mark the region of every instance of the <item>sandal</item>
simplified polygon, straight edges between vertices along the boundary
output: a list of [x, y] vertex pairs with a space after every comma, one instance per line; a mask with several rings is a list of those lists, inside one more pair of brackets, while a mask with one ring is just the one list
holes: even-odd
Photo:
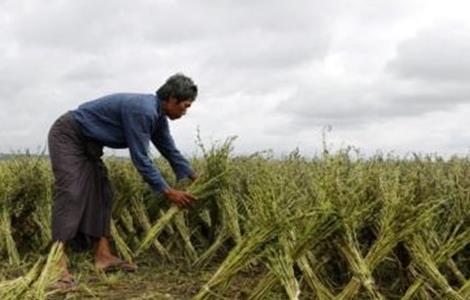
[[66, 292], [75, 290], [78, 286], [78, 281], [73, 278], [62, 278], [58, 280], [50, 286], [50, 289], [55, 290], [59, 290], [62, 292]]
[[119, 259], [118, 259], [109, 265], [105, 267], [97, 268], [100, 270], [104, 272], [114, 272], [118, 271], [133, 272], [137, 271], [137, 265], [133, 263], [129, 262]]

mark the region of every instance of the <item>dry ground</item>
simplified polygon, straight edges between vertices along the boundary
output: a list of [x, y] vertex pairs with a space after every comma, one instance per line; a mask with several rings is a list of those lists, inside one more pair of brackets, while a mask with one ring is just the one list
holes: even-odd
[[[183, 262], [170, 264], [159, 261], [151, 257], [140, 258], [137, 262], [139, 269], [136, 273], [117, 272], [104, 274], [93, 267], [91, 255], [73, 255], [71, 270], [79, 281], [79, 287], [74, 291], [54, 295], [50, 297], [51, 300], [68, 299], [173, 299], [191, 299], [215, 271], [215, 267], [207, 267], [202, 270], [190, 267]], [[233, 279], [227, 291], [222, 299], [246, 299], [248, 294], [254, 287], [260, 274], [259, 267], [243, 273]], [[13, 278], [20, 276], [26, 272], [30, 263], [18, 268], [14, 268], [3, 265], [0, 272], [0, 279]], [[269, 299], [286, 299], [282, 290], [273, 291]]]

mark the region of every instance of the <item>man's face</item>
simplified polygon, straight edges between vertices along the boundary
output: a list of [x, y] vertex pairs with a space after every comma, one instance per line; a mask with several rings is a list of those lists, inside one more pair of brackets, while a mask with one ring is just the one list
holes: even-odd
[[187, 111], [191, 106], [192, 102], [190, 99], [179, 102], [178, 102], [176, 98], [170, 97], [168, 101], [165, 102], [164, 108], [166, 115], [172, 120], [178, 119], [185, 115]]

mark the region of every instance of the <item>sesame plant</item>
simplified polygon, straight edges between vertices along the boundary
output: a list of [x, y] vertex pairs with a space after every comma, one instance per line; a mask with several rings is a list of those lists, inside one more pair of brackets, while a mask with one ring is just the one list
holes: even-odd
[[[281, 157], [268, 152], [243, 155], [233, 155], [233, 138], [209, 147], [199, 144], [201, 153], [190, 160], [199, 177], [195, 182], [176, 182], [169, 165], [159, 157], [154, 161], [171, 186], [191, 193], [199, 199], [188, 209], [178, 208], [149, 188], [128, 159], [109, 157], [106, 161], [114, 191], [111, 231], [114, 248], [122, 258], [142, 264], [151, 261], [179, 268], [183, 265], [190, 269], [207, 272], [186, 297], [195, 299], [217, 299], [232, 298], [231, 285], [244, 278], [248, 286], [237, 295], [242, 299], [282, 299], [470, 299], [470, 161], [468, 157], [441, 158], [435, 155], [414, 155], [400, 157], [389, 154], [363, 155], [358, 149], [346, 148], [334, 152], [326, 151], [314, 156], [303, 156], [297, 151]], [[53, 199], [53, 178], [48, 159], [40, 156], [19, 155], [15, 158], [0, 161], [0, 259], [0, 299], [16, 299], [14, 295], [23, 295], [32, 299], [46, 299], [56, 292], [49, 288], [58, 275], [53, 266], [64, 249], [56, 245], [51, 246], [50, 225], [50, 212]], [[87, 294], [94, 294], [92, 287], [87, 287]]]

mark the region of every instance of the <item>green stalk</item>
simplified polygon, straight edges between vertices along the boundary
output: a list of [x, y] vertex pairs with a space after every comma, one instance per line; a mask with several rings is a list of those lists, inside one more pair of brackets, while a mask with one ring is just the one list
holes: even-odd
[[117, 250], [124, 259], [130, 262], [134, 261], [133, 260], [133, 256], [132, 252], [119, 233], [119, 232], [115, 224], [114, 220], [111, 220], [111, 234], [115, 243], [116, 247]]
[[5, 244], [8, 255], [9, 263], [13, 265], [18, 266], [20, 265], [20, 258], [17, 247], [12, 235], [11, 224], [10, 218], [8, 213], [5, 208], [2, 212], [0, 222], [0, 228], [3, 236], [5, 240]]
[[45, 258], [41, 257], [28, 272], [28, 273], [23, 276], [11, 280], [0, 282], [0, 299], [5, 300], [14, 300], [21, 299], [24, 293], [29, 289], [33, 282], [37, 279], [40, 274], [42, 265], [44, 264]]
[[59, 279], [62, 274], [62, 270], [59, 266], [59, 260], [63, 257], [64, 253], [64, 247], [63, 243], [57, 242], [52, 246], [48, 256], [40, 274], [37, 280], [33, 283], [32, 290], [28, 293], [34, 295], [32, 298], [40, 300], [47, 299], [48, 296], [55, 292], [53, 291], [47, 291], [48, 288]]
[[216, 287], [227, 282], [240, 270], [249, 262], [253, 260], [257, 257], [257, 253], [270, 238], [275, 230], [275, 226], [271, 226], [253, 230], [244, 237], [241, 242], [232, 249], [217, 270], [209, 280], [202, 288], [196, 296], [194, 296], [193, 300], [199, 300], [208, 299], [214, 291]]
[[[142, 252], [147, 250], [154, 240], [158, 238], [159, 235], [162, 231], [173, 219], [176, 215], [180, 213], [183, 209], [176, 206], [177, 205], [172, 205], [159, 219], [152, 227], [148, 232], [140, 244], [137, 248], [135, 252], [136, 256], [140, 255]], [[201, 182], [201, 180], [197, 180], [192, 184], [187, 192], [195, 196], [198, 200], [198, 202], [216, 192], [208, 189], [215, 183], [223, 176], [228, 172], [226, 171], [204, 182]]]
[[144, 238], [138, 247], [135, 251], [135, 255], [138, 256], [144, 251], [148, 249], [153, 242], [153, 241], [157, 239], [162, 230], [169, 224], [175, 215], [181, 211], [175, 204], [166, 211], [164, 215], [160, 217], [158, 221], [153, 225]]
[[[147, 232], [149, 232], [151, 228], [152, 227], [147, 213], [141, 199], [137, 199], [136, 197], [131, 197], [131, 203], [135, 218], [140, 224], [143, 229]], [[155, 238], [153, 241], [153, 245], [159, 254], [163, 257], [169, 260], [171, 260], [170, 256], [168, 252], [164, 246]]]

